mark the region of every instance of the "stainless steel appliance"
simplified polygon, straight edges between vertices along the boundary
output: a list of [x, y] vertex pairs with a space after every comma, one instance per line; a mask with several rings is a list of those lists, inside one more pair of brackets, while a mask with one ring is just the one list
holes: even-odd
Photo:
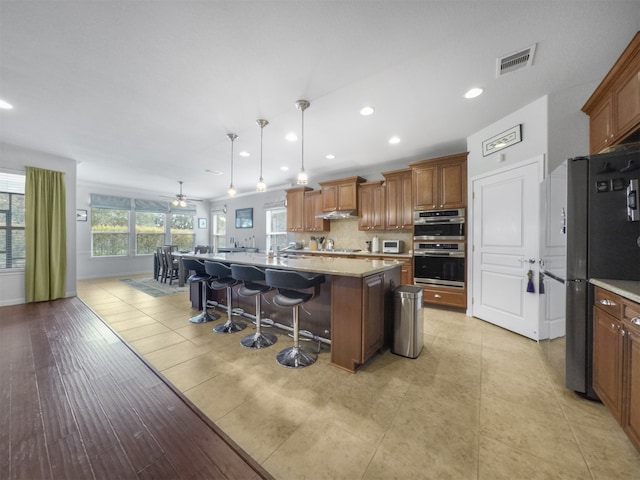
[[404, 248], [404, 242], [401, 240], [382, 240], [382, 253], [398, 254], [403, 252]]
[[464, 243], [438, 243], [419, 241], [414, 241], [414, 283], [418, 285], [436, 285], [457, 288], [464, 288], [465, 268], [465, 248]]
[[414, 240], [465, 240], [465, 208], [460, 209], [414, 211]]
[[[547, 189], [546, 197], [553, 200], [545, 221], [547, 232], [557, 229], [565, 238], [564, 246], [557, 240], [555, 246], [545, 249], [543, 244], [541, 259], [541, 269], [546, 278], [558, 285], [564, 284], [566, 329], [565, 374], [565, 386], [590, 398], [598, 398], [592, 388], [592, 320], [593, 286], [588, 283], [590, 278], [602, 278], [640, 281], [640, 221], [636, 221], [637, 197], [636, 181], [640, 176], [640, 150], [637, 148], [569, 159], [550, 174], [543, 184], [543, 193]], [[557, 170], [563, 174], [555, 175]], [[562, 206], [563, 198], [567, 201]]]

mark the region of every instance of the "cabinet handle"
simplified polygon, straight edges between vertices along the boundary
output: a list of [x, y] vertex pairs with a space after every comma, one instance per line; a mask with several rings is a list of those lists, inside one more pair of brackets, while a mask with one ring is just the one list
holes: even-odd
[[441, 298], [442, 298], [440, 294], [434, 294], [434, 298], [440, 299]]
[[611, 328], [614, 330], [617, 328], [615, 324], [613, 323], [611, 323]]
[[615, 302], [609, 299], [601, 299], [597, 301], [602, 305], [607, 306], [615, 306], [616, 304]]
[[640, 317], [634, 317], [629, 321], [634, 324], [640, 326]]

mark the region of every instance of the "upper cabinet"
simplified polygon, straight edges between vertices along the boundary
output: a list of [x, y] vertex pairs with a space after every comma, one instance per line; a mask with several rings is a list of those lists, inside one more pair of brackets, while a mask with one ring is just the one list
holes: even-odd
[[321, 231], [329, 231], [330, 227], [329, 220], [326, 219], [316, 218], [316, 215], [322, 213], [322, 190], [304, 191], [304, 231], [312, 232]]
[[322, 188], [322, 207], [323, 211], [342, 211], [353, 210], [357, 211], [358, 207], [358, 184], [364, 182], [364, 178], [357, 176], [337, 180], [327, 181], [318, 183]]
[[413, 210], [412, 187], [412, 169], [404, 169], [395, 171], [382, 173], [385, 179], [386, 191], [386, 211], [385, 228], [388, 230], [409, 229], [413, 229]]
[[465, 208], [467, 200], [467, 158], [468, 152], [416, 162], [408, 163], [412, 171], [413, 195], [413, 210], [430, 210], [456, 208]]
[[292, 232], [302, 232], [305, 228], [305, 213], [304, 209], [305, 203], [305, 192], [312, 190], [310, 187], [297, 187], [295, 188], [285, 190], [286, 194], [287, 214], [287, 231]]
[[359, 191], [359, 230], [383, 230], [385, 227], [385, 215], [386, 211], [385, 196], [385, 187], [382, 181], [374, 181], [360, 184], [358, 189]]
[[640, 32], [638, 32], [604, 79], [581, 109], [590, 117], [590, 153], [594, 154], [602, 151], [613, 145], [621, 142], [640, 127]]

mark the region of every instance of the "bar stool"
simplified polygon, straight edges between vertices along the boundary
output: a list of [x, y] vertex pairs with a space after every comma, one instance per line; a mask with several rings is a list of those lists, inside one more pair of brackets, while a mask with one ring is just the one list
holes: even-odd
[[264, 348], [272, 345], [277, 342], [277, 337], [273, 334], [261, 332], [261, 304], [262, 294], [272, 289], [271, 287], [265, 284], [265, 275], [264, 271], [252, 265], [247, 265], [231, 264], [231, 270], [233, 278], [242, 282], [238, 290], [239, 295], [247, 297], [255, 296], [255, 318], [256, 332], [242, 338], [240, 342], [242, 346], [255, 349]]
[[226, 289], [227, 293], [227, 319], [224, 324], [220, 324], [214, 327], [215, 333], [234, 333], [243, 330], [247, 326], [245, 322], [240, 321], [236, 322], [232, 320], [232, 297], [233, 293], [232, 288], [240, 282], [231, 276], [231, 268], [224, 264], [218, 262], [206, 261], [204, 263], [206, 273], [216, 277], [210, 284], [211, 288], [217, 290]]
[[216, 320], [221, 317], [215, 313], [211, 314], [207, 311], [207, 283], [214, 278], [206, 272], [204, 264], [201, 261], [193, 259], [183, 258], [182, 260], [185, 271], [191, 271], [195, 272], [187, 278], [187, 283], [201, 283], [202, 287], [202, 299], [202, 313], [189, 319], [190, 323], [204, 323]]
[[293, 346], [279, 352], [276, 359], [279, 364], [287, 367], [294, 368], [304, 367], [313, 364], [317, 358], [317, 353], [302, 349], [299, 344], [299, 309], [300, 305], [307, 302], [319, 293], [320, 284], [325, 282], [325, 276], [321, 274], [311, 274], [304, 272], [289, 271], [285, 270], [265, 269], [266, 284], [278, 290], [273, 300], [276, 305], [283, 307], [293, 307]]

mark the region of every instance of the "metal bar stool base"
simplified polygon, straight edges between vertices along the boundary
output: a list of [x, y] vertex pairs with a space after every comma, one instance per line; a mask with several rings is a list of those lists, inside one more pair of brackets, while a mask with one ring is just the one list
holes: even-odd
[[209, 322], [214, 321], [220, 318], [220, 315], [216, 314], [212, 314], [208, 312], [203, 312], [196, 316], [190, 318], [189, 321], [196, 324], [205, 323]]
[[290, 368], [299, 368], [308, 366], [312, 364], [317, 360], [317, 353], [308, 351], [296, 346], [292, 346], [281, 351], [277, 354], [276, 361], [281, 365]]
[[277, 338], [275, 335], [268, 333], [255, 333], [246, 336], [242, 338], [240, 342], [243, 347], [256, 349], [265, 348], [270, 346], [277, 342]]
[[235, 333], [245, 329], [247, 325], [245, 322], [235, 322], [230, 319], [228, 319], [225, 323], [215, 326], [213, 330], [217, 333], [226, 334]]

